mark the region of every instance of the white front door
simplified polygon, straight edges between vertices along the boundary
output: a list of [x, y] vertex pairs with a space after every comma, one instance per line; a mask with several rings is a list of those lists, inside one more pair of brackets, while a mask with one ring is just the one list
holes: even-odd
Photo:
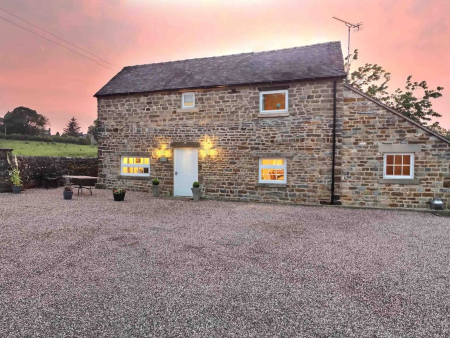
[[198, 181], [198, 148], [174, 148], [174, 196], [188, 196], [192, 197], [192, 192], [191, 190], [193, 182]]

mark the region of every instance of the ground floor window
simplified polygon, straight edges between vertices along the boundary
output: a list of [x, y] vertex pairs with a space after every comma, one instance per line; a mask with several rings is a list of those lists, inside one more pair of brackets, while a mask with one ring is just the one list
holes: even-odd
[[391, 178], [394, 179], [409, 179], [414, 178], [414, 153], [406, 153], [402, 154], [398, 153], [385, 153], [384, 156], [384, 178], [387, 179]]
[[150, 161], [149, 157], [136, 157], [122, 156], [121, 161], [121, 175], [130, 176], [150, 176]]
[[259, 158], [259, 183], [273, 183], [286, 184], [286, 158]]

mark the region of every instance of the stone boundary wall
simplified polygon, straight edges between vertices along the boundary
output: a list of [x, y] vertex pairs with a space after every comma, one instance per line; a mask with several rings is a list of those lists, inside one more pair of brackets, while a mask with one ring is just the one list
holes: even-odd
[[[37, 156], [17, 156], [19, 164], [19, 168], [23, 182], [24, 188], [31, 188], [36, 186], [36, 177], [39, 175], [64, 175], [68, 174], [79, 175], [97, 176], [98, 170], [98, 159], [96, 158], [59, 157]], [[11, 156], [12, 149], [0, 149], [0, 192], [4, 192], [11, 191], [11, 185], [8, 170], [9, 166], [7, 162], [7, 153], [9, 153], [11, 160], [13, 156]]]

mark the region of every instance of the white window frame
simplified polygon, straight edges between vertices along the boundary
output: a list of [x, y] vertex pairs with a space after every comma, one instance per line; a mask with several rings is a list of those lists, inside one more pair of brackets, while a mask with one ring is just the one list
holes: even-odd
[[[288, 112], [288, 90], [275, 90], [271, 91], [260, 91], [260, 113], [263, 114], [267, 113], [271, 114], [276, 113], [284, 113]], [[277, 110], [264, 110], [264, 107], [263, 102], [264, 98], [263, 95], [268, 94], [278, 94], [280, 93], [284, 93], [285, 95], [285, 109], [280, 110], [276, 109]]]
[[[383, 162], [384, 160], [383, 173], [383, 178], [386, 179], [414, 179], [414, 168], [415, 158], [414, 153], [384, 153]], [[389, 175], [386, 174], [387, 160], [387, 156], [390, 155], [400, 155], [404, 156], [405, 155], [409, 155], [411, 159], [410, 164], [410, 174], [409, 176]], [[394, 167], [395, 165], [395, 157], [394, 159]], [[402, 156], [402, 160], [403, 162], [403, 158]]]
[[[182, 93], [182, 108], [195, 108], [195, 93], [193, 92], [185, 92], [187, 93]], [[193, 105], [191, 106], [185, 106], [185, 95], [193, 95]]]
[[[278, 184], [286, 184], [287, 180], [287, 163], [286, 158], [280, 157], [265, 157], [263, 158], [259, 158], [259, 166], [258, 171], [259, 179], [259, 183]], [[284, 180], [262, 180], [261, 173], [262, 173], [262, 169], [284, 169]], [[284, 164], [282, 165], [264, 165], [262, 164], [262, 160], [266, 160], [267, 159], [282, 159]]]
[[[121, 166], [120, 169], [120, 175], [123, 176], [145, 177], [150, 177], [150, 157], [148, 156], [134, 156], [124, 155], [120, 157]], [[123, 159], [124, 157], [129, 158], [148, 158], [149, 162], [148, 164], [142, 164], [144, 163], [138, 164], [125, 164], [123, 163]], [[148, 168], [148, 173], [137, 173], [139, 174], [131, 173], [123, 173], [123, 168], [126, 167], [126, 168], [133, 167], [139, 167]]]

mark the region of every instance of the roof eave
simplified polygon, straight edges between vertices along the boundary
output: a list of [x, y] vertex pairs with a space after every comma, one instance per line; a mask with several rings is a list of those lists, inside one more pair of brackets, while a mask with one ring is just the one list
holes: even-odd
[[273, 81], [251, 82], [247, 83], [227, 84], [220, 84], [208, 86], [192, 87], [184, 87], [178, 88], [164, 89], [149, 91], [128, 92], [105, 94], [99, 94], [101, 90], [97, 92], [94, 96], [96, 98], [108, 96], [128, 95], [141, 94], [155, 93], [160, 92], [168, 92], [184, 90], [207, 89], [219, 88], [223, 88], [245, 86], [257, 85], [270, 84], [277, 84], [295, 82], [311, 81], [316, 80], [339, 79], [343, 79], [348, 75], [344, 74], [340, 75], [321, 77], [313, 77], [287, 80]]

